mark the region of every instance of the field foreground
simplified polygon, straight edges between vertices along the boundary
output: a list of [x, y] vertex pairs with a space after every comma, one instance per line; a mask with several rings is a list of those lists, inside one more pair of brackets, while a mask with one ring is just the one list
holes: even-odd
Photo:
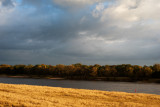
[[65, 88], [59, 88], [43, 86], [39, 86], [21, 85], [1, 84], [0, 85], [0, 107], [12, 107], [16, 106], [15, 107], [19, 106], [20, 107], [24, 106], [31, 107], [159, 107], [160, 105], [160, 95], [144, 94], [133, 93], [117, 92], [110, 92], [94, 90], [75, 89]]

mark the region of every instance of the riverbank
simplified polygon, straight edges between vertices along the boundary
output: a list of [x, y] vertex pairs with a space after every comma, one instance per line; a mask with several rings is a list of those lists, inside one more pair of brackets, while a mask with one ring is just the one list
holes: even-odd
[[26, 78], [41, 79], [46, 79], [61, 80], [80, 80], [95, 81], [106, 81], [121, 82], [132, 82], [147, 83], [160, 83], [160, 79], [154, 79], [156, 78], [149, 79], [135, 80], [128, 77], [99, 77], [87, 79], [82, 79], [77, 77], [67, 78], [58, 77], [48, 76], [44, 76], [30, 75], [0, 75], [0, 77], [16, 78]]
[[23, 75], [0, 75], [0, 77], [14, 78], [27, 78], [40, 79], [47, 79], [60, 80], [67, 80], [64, 78], [58, 77], [46, 76], [47, 77], [42, 76], [30, 75], [31, 76]]
[[121, 92], [112, 92], [93, 90], [76, 89], [66, 88], [59, 88], [43, 86], [20, 85], [5, 84], [0, 84], [0, 106], [4, 106], [11, 107], [16, 106], [20, 107], [22, 106], [26, 107], [30, 106], [34, 107], [38, 106], [39, 107], [85, 107], [159, 107], [160, 103], [160, 95], [148, 94], [129, 93]]

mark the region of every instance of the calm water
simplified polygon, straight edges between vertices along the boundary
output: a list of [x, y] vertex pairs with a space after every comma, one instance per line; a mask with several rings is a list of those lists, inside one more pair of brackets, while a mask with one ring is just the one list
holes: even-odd
[[43, 86], [48, 86], [59, 87], [70, 88], [87, 89], [92, 89], [108, 91], [119, 91], [133, 93], [134, 93], [136, 88], [137, 93], [145, 93], [156, 94], [160, 95], [160, 84], [150, 83], [140, 83], [122, 82], [116, 82], [98, 81], [85, 81], [67, 80], [58, 80], [40, 79], [35, 79], [17, 78], [12, 78], [0, 77], [0, 83], [18, 84], [38, 85]]

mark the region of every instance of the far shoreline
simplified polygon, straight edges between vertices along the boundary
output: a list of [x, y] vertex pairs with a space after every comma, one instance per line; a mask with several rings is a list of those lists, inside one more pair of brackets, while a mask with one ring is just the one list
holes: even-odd
[[21, 75], [0, 75], [0, 77], [9, 78], [22, 78], [35, 79], [47, 79], [60, 80], [67, 80], [65, 78], [57, 77], [45, 77], [35, 76], [31, 75], [33, 76]]
[[82, 79], [76, 78], [78, 79], [72, 78], [67, 78], [59, 77], [47, 76], [43, 76], [29, 75], [31, 76], [27, 75], [0, 75], [0, 79], [1, 77], [4, 78], [20, 78], [35, 79], [43, 79], [58, 80], [73, 80], [82, 81], [80, 80], [85, 81], [99, 81], [114, 82], [124, 82], [139, 83], [153, 83], [160, 84], [160, 79], [155, 79], [141, 80], [136, 81], [129, 79], [131, 78], [125, 77], [98, 77], [94, 79]]

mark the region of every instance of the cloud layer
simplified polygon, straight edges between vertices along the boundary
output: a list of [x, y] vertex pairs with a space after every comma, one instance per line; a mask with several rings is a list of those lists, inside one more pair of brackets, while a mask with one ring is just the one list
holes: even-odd
[[43, 63], [48, 64], [71, 64], [79, 62], [86, 64], [121, 64], [125, 63], [134, 64], [139, 64], [141, 65], [158, 63], [160, 60], [159, 50], [160, 44], [160, 30], [159, 32], [160, 24], [160, 15], [158, 14], [160, 10], [160, 0], [0, 0], [0, 59], [0, 63], [15, 64], [39, 64]]

